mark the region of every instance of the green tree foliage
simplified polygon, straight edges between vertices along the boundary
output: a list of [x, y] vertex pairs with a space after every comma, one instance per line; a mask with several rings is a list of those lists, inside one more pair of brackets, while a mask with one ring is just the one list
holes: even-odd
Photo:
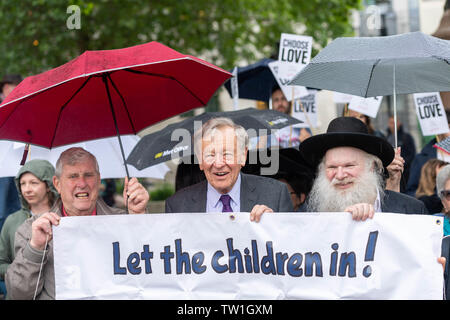
[[[150, 0], [146, 1], [128, 0], [99, 0], [95, 1], [75, 0], [70, 1], [52, 0], [2, 0], [0, 4], [0, 45], [1, 49], [0, 61], [1, 73], [20, 73], [25, 76], [38, 73], [62, 64], [88, 50], [112, 49], [131, 46], [155, 40], [183, 53], [201, 57], [226, 69], [230, 69], [239, 61], [251, 63], [261, 56], [269, 56], [277, 51], [277, 44], [281, 33], [298, 33], [299, 26], [302, 34], [313, 36], [315, 44], [320, 48], [336, 37], [353, 34], [349, 19], [351, 9], [359, 8], [360, 0], [219, 0]], [[80, 9], [80, 20], [81, 24], [79, 29], [68, 29], [67, 22], [73, 13], [67, 13], [68, 5], [77, 5]]]

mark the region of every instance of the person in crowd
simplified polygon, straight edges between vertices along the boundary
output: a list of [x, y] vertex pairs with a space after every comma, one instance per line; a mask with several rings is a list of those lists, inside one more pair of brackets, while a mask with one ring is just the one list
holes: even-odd
[[[292, 126], [288, 126], [278, 130], [276, 135], [277, 141], [280, 147], [298, 147], [300, 143], [311, 136], [311, 132], [305, 128], [300, 128]], [[272, 90], [271, 101], [272, 99], [272, 109], [292, 116], [292, 103], [288, 101], [280, 87], [277, 84]]]
[[[35, 299], [55, 299], [55, 281], [53, 255], [52, 226], [57, 227], [61, 218], [68, 216], [82, 216], [116, 214], [125, 214], [124, 210], [108, 207], [99, 195], [101, 181], [99, 168], [96, 157], [82, 148], [74, 147], [62, 152], [56, 164], [55, 173], [53, 177], [53, 183], [60, 196], [48, 212], [27, 219], [17, 230], [15, 240], [15, 259], [7, 270], [5, 280], [9, 298], [22, 300]], [[146, 189], [140, 184], [136, 178], [129, 179], [125, 178], [123, 195], [125, 200], [128, 198], [128, 213], [144, 213], [149, 199], [149, 195]], [[42, 265], [42, 274], [39, 273]]]
[[[414, 158], [416, 154], [416, 148], [414, 140], [411, 134], [405, 131], [403, 124], [397, 118], [397, 146], [401, 148], [401, 156], [405, 161], [404, 169], [403, 174], [404, 181], [408, 181], [409, 175], [410, 167]], [[395, 148], [395, 125], [394, 116], [391, 115], [389, 118], [388, 127], [386, 130], [387, 133], [386, 138], [391, 145]], [[401, 190], [404, 191], [404, 188]]]
[[294, 211], [298, 211], [300, 207], [304, 202], [312, 186], [312, 181], [311, 177], [307, 175], [300, 172], [298, 173], [291, 173], [279, 172], [274, 178], [286, 184], [287, 187], [290, 194], [294, 210]]
[[0, 102], [2, 102], [12, 91], [23, 79], [21, 75], [17, 74], [6, 74], [4, 76], [0, 82], [1, 91]]
[[365, 123], [368, 129], [368, 133], [382, 138], [386, 138], [384, 134], [379, 130], [375, 129], [371, 121], [370, 117], [364, 114], [350, 109], [344, 108], [344, 112], [343, 116], [347, 116], [356, 118], [360, 120], [364, 123]]
[[[0, 231], [7, 216], [21, 208], [19, 197], [15, 184], [13, 175], [12, 177], [0, 177]], [[0, 103], [4, 100], [15, 87], [22, 81], [22, 77], [17, 74], [6, 74], [0, 82]]]
[[440, 199], [442, 204], [442, 208], [441, 212], [436, 214], [436, 215], [444, 217], [443, 232], [443, 236], [450, 236], [450, 219], [449, 221], [450, 215], [450, 163], [441, 168], [437, 174], [436, 179], [436, 187], [437, 193]]
[[14, 259], [14, 241], [15, 233], [18, 228], [24, 221], [32, 216], [41, 214], [49, 211], [58, 196], [57, 192], [53, 185], [52, 179], [54, 174], [54, 168], [52, 164], [45, 160], [35, 159], [25, 163], [18, 172], [15, 178], [15, 182], [18, 192], [22, 208], [8, 216], [2, 229], [0, 235], [0, 280], [1, 278], [0, 286], [3, 290], [3, 294], [6, 295], [6, 288], [3, 280], [7, 270]]
[[[433, 147], [436, 143], [450, 137], [450, 132], [438, 135], [427, 143], [420, 152], [416, 154], [411, 164], [410, 168], [408, 181], [407, 181], [405, 193], [414, 196], [416, 192], [418, 185], [420, 177], [421, 171], [422, 166], [426, 163], [427, 160], [436, 158], [446, 162], [450, 162], [450, 156], [444, 152]], [[446, 110], [446, 115], [449, 127], [450, 129], [450, 110]]]
[[354, 220], [365, 220], [373, 217], [375, 212], [386, 212], [420, 214], [426, 214], [427, 210], [422, 202], [414, 198], [394, 191], [386, 190], [383, 174], [384, 167], [388, 166], [394, 158], [394, 150], [387, 140], [368, 133], [367, 126], [361, 121], [352, 117], [338, 117], [331, 121], [326, 133], [314, 136], [304, 141], [299, 148], [304, 157], [312, 166], [317, 168], [317, 173], [310, 193], [306, 202], [307, 211], [318, 212], [350, 212]]
[[441, 168], [448, 163], [438, 159], [429, 159], [424, 165], [421, 170], [421, 174], [418, 187], [415, 195], [417, 199], [421, 200], [427, 208], [428, 212], [432, 214], [441, 212], [442, 208], [442, 203], [440, 198], [437, 193], [436, 188], [436, 179], [437, 175]]
[[235, 124], [231, 119], [222, 117], [208, 120], [194, 135], [194, 150], [199, 162], [199, 168], [204, 172], [206, 180], [178, 191], [165, 201], [166, 213], [199, 212], [250, 212], [250, 220], [258, 222], [264, 212], [292, 212], [293, 208], [289, 193], [286, 185], [274, 179], [241, 173], [241, 168], [245, 165], [248, 151], [248, 135], [243, 127]]
[[[386, 185], [385, 189], [393, 191], [400, 192], [403, 187], [405, 180], [403, 176], [404, 166], [405, 161], [401, 155], [401, 150], [399, 147], [395, 152], [394, 158], [392, 162], [386, 168], [385, 174], [386, 178]], [[350, 109], [344, 108], [343, 116], [353, 117], [362, 121], [367, 127], [368, 133], [379, 137], [385, 139], [385, 137], [381, 131], [375, 130], [372, 124], [369, 116], [363, 114], [356, 111]]]
[[108, 206], [113, 207], [115, 206], [115, 198], [114, 198], [116, 191], [116, 180], [114, 179], [102, 179], [100, 188], [101, 192], [101, 196], [104, 201]]

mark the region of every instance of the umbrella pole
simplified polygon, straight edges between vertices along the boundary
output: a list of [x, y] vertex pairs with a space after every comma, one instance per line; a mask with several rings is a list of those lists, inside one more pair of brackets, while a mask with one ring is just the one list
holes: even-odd
[[[122, 156], [124, 161], [124, 164], [128, 180], [129, 182], [130, 178], [126, 162], [126, 160], [120, 135], [115, 114], [111, 97], [109, 89], [107, 82], [107, 78], [105, 74], [102, 77], [103, 82], [104, 82], [108, 98], [110, 107], [114, 122], [121, 151]], [[128, 208], [128, 197], [127, 195], [126, 204], [126, 212], [129, 213]]]
[[395, 64], [394, 62], [393, 69], [393, 88], [394, 106], [394, 127], [395, 125], [394, 132], [395, 150], [397, 150], [397, 145], [398, 147], [397, 140], [397, 117], [396, 98], [396, 88], [395, 69]]
[[105, 74], [102, 78], [106, 89], [109, 102], [110, 108], [114, 122], [120, 147], [121, 152], [124, 162], [127, 178], [130, 179], [130, 178], [126, 162], [126, 160], [120, 135], [115, 114], [111, 97], [107, 81], [106, 75]]

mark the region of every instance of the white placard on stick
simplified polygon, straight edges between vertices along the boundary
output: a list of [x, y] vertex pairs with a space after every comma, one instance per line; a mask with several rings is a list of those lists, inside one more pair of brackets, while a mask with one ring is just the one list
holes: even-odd
[[[304, 96], [309, 94], [306, 88], [307, 87], [299, 86], [291, 86], [286, 84], [292, 79], [284, 76], [280, 76], [279, 72], [280, 70], [280, 62], [278, 61], [274, 61], [270, 63], [268, 65], [274, 76], [283, 93], [288, 101], [292, 101], [292, 97], [293, 95], [295, 100], [296, 99]], [[291, 91], [294, 90], [294, 92]]]
[[417, 93], [413, 95], [416, 108], [416, 112], [419, 120], [421, 129], [424, 136], [429, 136], [433, 135], [442, 134], [449, 132], [449, 128], [444, 106], [441, 99], [439, 92], [435, 92], [431, 93]]
[[339, 103], [346, 104], [350, 102], [353, 95], [344, 93], [337, 92], [333, 92], [333, 99], [334, 103]]
[[358, 96], [352, 96], [349, 105], [348, 104], [348, 109], [361, 113], [368, 116], [372, 118], [376, 118], [379, 109], [382, 101], [383, 96], [372, 97], [366, 98]]
[[281, 33], [278, 59], [277, 63], [268, 64], [288, 101], [299, 98], [308, 94], [306, 88], [301, 86], [288, 86], [289, 81], [308, 64], [311, 58], [312, 41], [312, 37], [294, 34]]
[[[294, 125], [295, 127], [304, 128], [311, 126], [316, 129], [317, 125], [317, 113], [318, 115], [317, 106], [317, 102], [316, 98], [317, 90], [308, 90], [308, 95], [304, 96], [299, 99], [294, 100], [292, 112], [292, 116], [304, 122], [299, 124]], [[307, 120], [303, 111], [304, 110], [306, 113], [308, 118]], [[302, 106], [304, 107], [302, 111]], [[309, 119], [310, 125], [308, 122]]]

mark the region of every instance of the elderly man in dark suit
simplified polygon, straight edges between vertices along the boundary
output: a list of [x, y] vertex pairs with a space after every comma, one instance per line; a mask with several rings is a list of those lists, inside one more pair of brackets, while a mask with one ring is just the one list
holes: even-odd
[[383, 173], [394, 158], [394, 150], [387, 140], [373, 135], [368, 134], [367, 128], [362, 121], [351, 117], [339, 117], [330, 122], [326, 133], [314, 136], [304, 141], [299, 149], [305, 158], [312, 166], [317, 167], [317, 175], [307, 201], [306, 211], [325, 212], [323, 211], [335, 212], [346, 211], [350, 212], [355, 220], [364, 220], [368, 218], [372, 218], [375, 212], [387, 212], [413, 214], [428, 214], [427, 210], [422, 202], [410, 196], [393, 191], [385, 190], [385, 183]]
[[241, 168], [245, 165], [248, 149], [248, 135], [244, 128], [236, 124], [228, 118], [213, 118], [204, 124], [194, 135], [194, 149], [198, 159], [200, 168], [205, 174], [207, 180], [180, 190], [166, 201], [166, 212], [170, 213], [179, 212], [250, 212], [250, 220], [259, 221], [262, 214], [266, 212], [293, 212], [293, 207], [287, 187], [282, 183], [274, 179], [241, 173]]

